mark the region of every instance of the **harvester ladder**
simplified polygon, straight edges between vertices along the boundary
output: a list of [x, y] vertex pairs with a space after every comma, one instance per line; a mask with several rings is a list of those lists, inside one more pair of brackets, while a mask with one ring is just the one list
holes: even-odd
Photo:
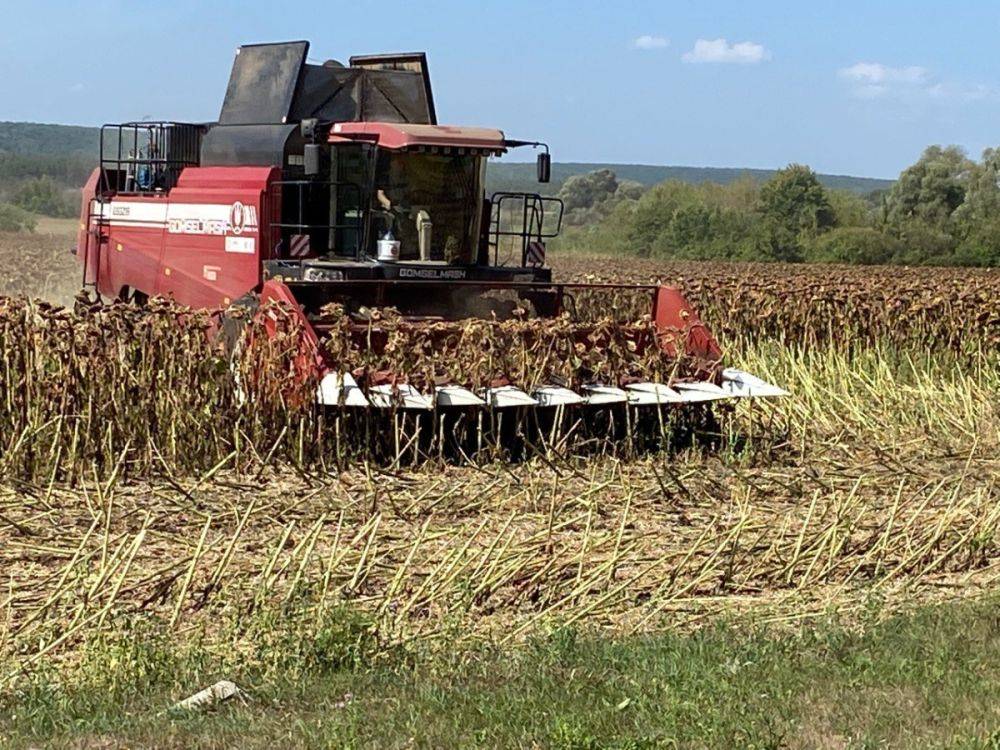
[[[104, 207], [107, 203], [103, 194], [100, 194], [90, 201], [87, 217], [87, 239], [84, 248], [82, 287], [85, 290], [91, 287], [97, 294], [102, 249], [109, 241], [110, 235], [107, 231], [108, 221], [105, 215]], [[92, 251], [95, 255], [93, 280], [88, 282], [87, 276], [90, 265]]]

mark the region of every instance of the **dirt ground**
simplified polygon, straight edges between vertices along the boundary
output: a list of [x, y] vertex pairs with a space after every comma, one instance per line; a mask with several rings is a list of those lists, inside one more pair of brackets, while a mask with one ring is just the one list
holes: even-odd
[[80, 287], [81, 273], [78, 263], [70, 251], [76, 241], [75, 233], [77, 224], [76, 219], [57, 219], [42, 217], [34, 233], [0, 233], [0, 291], [0, 295], [38, 297], [55, 304], [70, 305]]

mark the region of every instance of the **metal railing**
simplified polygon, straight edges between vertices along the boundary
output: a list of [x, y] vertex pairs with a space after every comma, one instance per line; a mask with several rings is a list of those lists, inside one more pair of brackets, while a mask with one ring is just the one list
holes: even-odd
[[143, 194], [167, 191], [175, 185], [181, 171], [186, 167], [199, 165], [201, 140], [206, 128], [202, 125], [173, 122], [132, 122], [119, 124], [107, 124], [101, 127], [100, 139], [101, 193]]
[[552, 238], [558, 235], [561, 229], [564, 205], [562, 199], [551, 197], [544, 197], [538, 194], [507, 192], [496, 192], [491, 199], [491, 220], [489, 232], [489, 246], [493, 249], [494, 265], [500, 265], [499, 257], [502, 238], [510, 238], [511, 249], [520, 252], [520, 265], [525, 266], [529, 243]]
[[[326, 181], [307, 179], [273, 181], [270, 185], [271, 199], [280, 201], [282, 219], [269, 225], [280, 233], [280, 241], [286, 248], [291, 246], [291, 237], [304, 235], [309, 237], [310, 249], [316, 235], [326, 233], [327, 245], [321, 252], [328, 252], [336, 243], [338, 231], [346, 230], [354, 233], [354, 243], [344, 242], [349, 247], [354, 245], [350, 253], [334, 248], [337, 254], [358, 257], [365, 244], [365, 207], [362, 203], [362, 189], [357, 183], [346, 181]], [[350, 221], [336, 222], [336, 214], [340, 214]], [[316, 214], [325, 216], [327, 221], [315, 221]], [[348, 207], [344, 210], [338, 208], [342, 200]], [[329, 242], [332, 234], [334, 242]], [[347, 215], [353, 211], [353, 216]]]

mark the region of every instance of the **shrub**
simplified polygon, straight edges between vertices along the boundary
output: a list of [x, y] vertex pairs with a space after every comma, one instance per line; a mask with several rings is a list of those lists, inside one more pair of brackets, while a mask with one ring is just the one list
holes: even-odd
[[954, 255], [954, 262], [959, 265], [976, 266], [1000, 266], [1000, 221], [994, 220], [975, 227], [956, 249]]
[[791, 229], [779, 222], [768, 219], [760, 219], [751, 228], [744, 240], [740, 243], [738, 255], [739, 259], [748, 260], [797, 262], [802, 260], [802, 252], [798, 237]]
[[34, 231], [37, 222], [35, 217], [30, 213], [16, 206], [4, 203], [0, 203], [0, 231], [17, 232], [25, 231], [30, 232]]
[[657, 240], [652, 253], [658, 257], [668, 257], [700, 260], [717, 259], [729, 259], [742, 256], [742, 246], [753, 227], [753, 217], [745, 212], [727, 208], [713, 207], [706, 205], [692, 204], [680, 208], [675, 211], [665, 232]]
[[902, 253], [903, 247], [900, 241], [889, 235], [868, 227], [841, 227], [833, 230], [812, 240], [807, 247], [806, 259], [812, 261], [846, 263], [863, 265], [886, 264]]
[[950, 263], [957, 245], [956, 239], [949, 233], [924, 223], [916, 221], [904, 223], [898, 233], [902, 249], [895, 258], [895, 262], [912, 265], [946, 265]]
[[828, 190], [827, 194], [835, 219], [835, 227], [863, 227], [871, 225], [874, 212], [873, 208], [878, 202], [872, 202], [857, 194], [846, 190]]
[[607, 199], [615, 194], [619, 186], [615, 173], [607, 169], [602, 169], [585, 174], [575, 175], [567, 179], [557, 195], [564, 201], [566, 210], [572, 210], [578, 208], [589, 208]]
[[70, 217], [75, 215], [76, 209], [66, 192], [61, 188], [49, 176], [43, 176], [25, 181], [13, 194], [12, 202], [18, 206], [30, 212], [56, 217]]

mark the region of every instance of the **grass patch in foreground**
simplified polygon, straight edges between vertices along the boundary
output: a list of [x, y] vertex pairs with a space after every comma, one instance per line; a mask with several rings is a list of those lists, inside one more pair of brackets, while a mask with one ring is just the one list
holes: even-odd
[[[184, 680], [206, 680], [208, 665], [197, 659], [163, 658], [161, 643], [150, 644], [159, 658], [107, 661], [108, 674], [140, 665], [135, 674], [121, 674], [113, 689], [24, 690], [0, 707], [0, 745], [98, 747], [549, 747], [553, 748], [786, 747], [899, 747], [1000, 748], [1000, 619], [995, 601], [933, 606], [852, 631], [829, 621], [794, 632], [738, 629], [721, 624], [692, 634], [665, 633], [642, 638], [614, 640], [562, 630], [507, 651], [480, 650], [447, 656], [407, 657], [374, 667], [338, 660], [289, 680], [254, 685], [254, 674], [227, 674], [254, 694], [249, 705], [230, 704], [201, 715], [175, 715], [163, 709], [182, 695]], [[166, 665], [171, 673], [157, 676], [148, 671], [154, 663]]]

